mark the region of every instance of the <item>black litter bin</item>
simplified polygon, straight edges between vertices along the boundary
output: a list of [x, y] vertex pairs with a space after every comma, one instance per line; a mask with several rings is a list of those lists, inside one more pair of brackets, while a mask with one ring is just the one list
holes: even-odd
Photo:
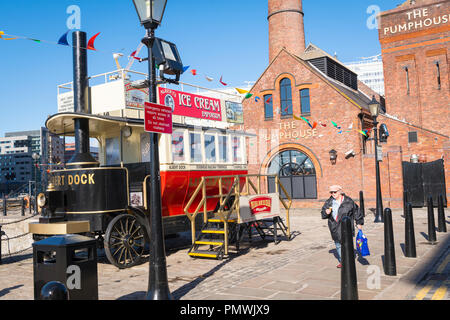
[[96, 240], [91, 238], [78, 235], [64, 235], [51, 237], [38, 242], [33, 243], [34, 294], [34, 300], [40, 300], [41, 288], [51, 281], [56, 281], [60, 282], [66, 286], [69, 292], [69, 296], [70, 300], [98, 300], [98, 285]]

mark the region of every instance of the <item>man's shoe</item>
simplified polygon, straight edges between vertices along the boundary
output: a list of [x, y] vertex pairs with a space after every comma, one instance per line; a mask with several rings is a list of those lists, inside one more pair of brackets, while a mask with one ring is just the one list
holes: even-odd
[[336, 267], [340, 269], [341, 267], [342, 269], [342, 264], [340, 262]]

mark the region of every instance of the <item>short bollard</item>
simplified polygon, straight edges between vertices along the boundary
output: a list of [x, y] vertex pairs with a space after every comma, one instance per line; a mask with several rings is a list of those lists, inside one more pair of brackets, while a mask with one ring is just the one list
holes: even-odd
[[407, 191], [404, 191], [403, 194], [403, 204], [404, 216], [406, 216], [407, 209], [408, 199], [407, 195]]
[[21, 216], [25, 216], [25, 199], [22, 199], [21, 204]]
[[412, 258], [416, 258], [416, 247], [414, 229], [413, 212], [411, 203], [407, 203], [405, 217], [405, 257]]
[[358, 300], [357, 278], [356, 271], [355, 260], [355, 256], [353, 244], [353, 237], [352, 222], [350, 218], [346, 217], [342, 221], [341, 240], [342, 238], [342, 258], [341, 281], [341, 300]]
[[365, 218], [365, 208], [364, 199], [364, 195], [363, 191], [360, 191], [359, 195], [360, 205], [360, 211], [363, 215]]
[[3, 233], [2, 229], [1, 231], [2, 226], [0, 224], [0, 264], [2, 264], [1, 255], [2, 251], [1, 253], [1, 237]]
[[447, 231], [445, 215], [444, 208], [444, 200], [442, 195], [439, 195], [438, 200], [438, 232], [442, 232], [446, 233]]
[[3, 216], [7, 216], [7, 201], [5, 195], [3, 197]]
[[384, 259], [384, 270], [386, 275], [392, 276], [396, 276], [396, 266], [395, 255], [394, 238], [393, 231], [392, 216], [392, 212], [390, 208], [386, 208], [384, 212], [385, 221], [384, 230], [384, 240], [385, 244]]
[[428, 210], [428, 241], [431, 243], [435, 243], [437, 242], [435, 226], [434, 211], [433, 204], [433, 200], [431, 196], [430, 197], [429, 195], [427, 204]]
[[52, 281], [43, 286], [41, 290], [40, 297], [41, 295], [41, 300], [69, 300], [69, 293], [66, 287], [60, 282], [56, 281]]

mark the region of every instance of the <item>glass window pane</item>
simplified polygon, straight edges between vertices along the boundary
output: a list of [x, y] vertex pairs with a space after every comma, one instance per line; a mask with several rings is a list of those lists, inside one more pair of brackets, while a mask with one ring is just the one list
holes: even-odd
[[201, 135], [197, 133], [190, 133], [190, 144], [191, 158], [191, 162], [202, 162], [203, 159], [202, 154]]
[[273, 117], [273, 102], [272, 95], [265, 95], [264, 98], [265, 114], [265, 118], [268, 119], [272, 119]]
[[115, 165], [120, 164], [120, 153], [119, 138], [117, 137], [115, 138], [110, 138], [106, 139], [106, 165]]
[[215, 163], [216, 161], [216, 157], [215, 140], [215, 136], [213, 135], [209, 135], [205, 134], [205, 147], [206, 161], [209, 162]]
[[221, 163], [225, 163], [229, 162], [228, 153], [228, 141], [227, 136], [219, 136], [219, 160]]
[[185, 161], [184, 142], [184, 133], [181, 131], [174, 131], [172, 135], [172, 149], [173, 161], [176, 162], [181, 162]]
[[301, 103], [301, 112], [304, 113], [310, 113], [310, 96], [309, 89], [305, 89], [300, 91]]
[[242, 163], [243, 158], [242, 157], [242, 149], [241, 138], [239, 137], [233, 137], [232, 140], [232, 146], [233, 162], [236, 163]]

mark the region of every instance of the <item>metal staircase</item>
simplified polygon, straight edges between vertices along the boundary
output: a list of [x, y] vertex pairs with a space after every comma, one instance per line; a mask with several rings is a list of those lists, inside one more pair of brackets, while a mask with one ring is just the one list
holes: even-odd
[[222, 260], [225, 254], [226, 244], [232, 242], [236, 237], [236, 232], [237, 220], [231, 219], [226, 222], [217, 217], [212, 219], [208, 219], [188, 253], [190, 257], [205, 258], [209, 258]]

